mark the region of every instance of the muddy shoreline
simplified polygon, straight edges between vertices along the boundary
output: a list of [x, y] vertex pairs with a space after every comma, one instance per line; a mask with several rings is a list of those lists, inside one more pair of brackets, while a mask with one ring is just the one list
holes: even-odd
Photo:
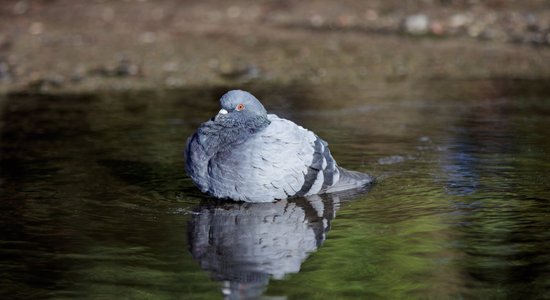
[[521, 5], [511, 1], [487, 1], [482, 4], [472, 1], [435, 1], [429, 6], [426, 1], [413, 1], [403, 6], [397, 1], [343, 1], [336, 3], [329, 1], [315, 1], [304, 4], [287, 1], [182, 2], [176, 1], [58, 1], [3, 1], [0, 6], [0, 92], [5, 93], [30, 92], [84, 92], [118, 90], [173, 89], [204, 86], [239, 86], [259, 83], [263, 85], [309, 85], [326, 84], [378, 89], [401, 87], [407, 91], [414, 90], [415, 85], [444, 80], [494, 80], [514, 82], [547, 82], [550, 77], [550, 24], [550, 5], [544, 1], [534, 1]]

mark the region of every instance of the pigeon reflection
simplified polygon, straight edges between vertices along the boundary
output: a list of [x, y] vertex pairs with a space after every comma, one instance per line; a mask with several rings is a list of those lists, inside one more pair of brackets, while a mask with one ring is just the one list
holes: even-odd
[[322, 244], [324, 240], [341, 202], [357, 194], [358, 190], [345, 193], [320, 195], [268, 203], [234, 203], [204, 204], [195, 209], [189, 228], [190, 251], [195, 259], [199, 262], [202, 269], [210, 272], [215, 280], [223, 282], [222, 292], [226, 299], [246, 299], [259, 297], [266, 289], [271, 277], [281, 280], [287, 274], [299, 272], [303, 261]]

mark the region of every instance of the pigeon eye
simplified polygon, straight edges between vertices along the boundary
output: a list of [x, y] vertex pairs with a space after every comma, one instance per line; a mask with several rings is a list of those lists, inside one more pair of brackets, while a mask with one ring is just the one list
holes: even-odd
[[244, 109], [244, 107], [245, 109], [244, 104], [240, 103], [242, 104], [238, 104], [235, 109], [238, 111], [240, 111]]

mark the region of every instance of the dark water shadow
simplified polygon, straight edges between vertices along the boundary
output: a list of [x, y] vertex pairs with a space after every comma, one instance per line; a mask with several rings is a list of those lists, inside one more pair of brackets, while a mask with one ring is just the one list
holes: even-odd
[[[184, 171], [181, 153], [187, 136], [219, 109], [218, 98], [230, 88], [248, 89], [264, 101], [271, 111], [313, 130], [331, 142], [343, 166], [356, 166], [364, 152], [381, 156], [415, 147], [417, 139], [404, 134], [394, 135], [373, 125], [388, 126], [388, 116], [411, 118], [400, 121], [446, 147], [445, 152], [427, 151], [425, 161], [433, 155], [438, 162], [423, 167], [422, 160], [410, 161], [415, 177], [422, 171], [444, 174], [432, 188], [443, 187], [462, 209], [456, 242], [462, 255], [455, 268], [477, 283], [470, 290], [474, 299], [480, 292], [517, 291], [518, 296], [542, 294], [548, 288], [548, 194], [544, 189], [550, 145], [547, 138], [549, 85], [547, 79], [488, 79], [463, 80], [431, 79], [412, 83], [429, 100], [391, 106], [383, 101], [387, 91], [379, 92], [380, 98], [369, 98], [376, 90], [349, 88], [353, 97], [332, 97], [346, 94], [346, 88], [267, 85], [201, 87], [163, 92], [126, 92], [73, 95], [13, 94], [0, 99], [0, 231], [2, 235], [0, 291], [9, 298], [31, 299], [68, 291], [86, 293], [88, 287], [74, 286], [76, 270], [88, 261], [69, 257], [86, 257], [100, 245], [109, 245], [118, 253], [137, 245], [150, 250], [151, 255], [174, 266], [168, 247], [174, 240], [184, 242], [181, 226], [165, 216], [173, 206], [189, 208], [204, 200], [191, 217], [189, 236], [191, 255], [216, 279], [228, 283], [224, 290], [235, 298], [262, 294], [272, 278], [277, 279], [299, 271], [303, 262], [323, 244], [340, 202], [348, 197], [334, 195], [265, 204], [211, 203], [194, 187]], [[98, 263], [108, 273], [123, 273], [152, 293], [178, 286], [171, 281], [138, 278], [119, 264]], [[405, 181], [395, 179], [409, 199], [420, 201], [388, 217], [387, 223], [401, 221], [403, 215], [413, 217], [425, 199]], [[373, 111], [366, 109], [353, 116], [341, 115], [340, 119], [350, 118], [350, 128], [335, 121], [335, 109], [341, 107], [346, 114], [358, 107], [386, 105], [387, 110]], [[202, 272], [195, 267], [179, 292], [199, 294], [188, 289], [204, 280], [192, 272]], [[116, 298], [130, 284], [114, 279], [106, 297]], [[404, 164], [393, 164], [396, 175], [407, 176]], [[147, 267], [147, 259], [131, 261], [132, 266]], [[400, 260], [401, 272], [407, 276], [410, 266]], [[401, 249], [402, 236], [388, 236]], [[447, 109], [453, 113], [439, 118], [431, 118]], [[322, 129], [334, 124], [337, 130], [323, 133]], [[162, 274], [174, 274], [175, 267], [162, 270]], [[364, 246], [376, 247], [365, 237]], [[194, 264], [188, 254], [181, 260]], [[354, 129], [348, 140], [341, 136]], [[176, 239], [170, 240], [168, 232], [175, 232]], [[432, 171], [440, 166], [443, 161], [443, 172]], [[403, 114], [390, 115], [397, 108]], [[181, 247], [176, 247], [175, 253], [182, 254]], [[381, 257], [391, 256], [383, 250]], [[530, 96], [538, 101], [526, 101]], [[419, 242], [432, 241], [426, 237]]]
[[342, 202], [351, 200], [367, 192], [367, 188], [345, 192], [313, 196], [267, 203], [206, 202], [195, 208], [188, 227], [189, 249], [194, 259], [198, 261], [202, 269], [211, 273], [213, 279], [222, 282], [222, 293], [226, 299], [254, 299], [262, 295], [267, 288], [270, 278], [283, 279], [289, 274], [298, 273], [304, 261], [323, 244], [331, 227], [331, 223]]

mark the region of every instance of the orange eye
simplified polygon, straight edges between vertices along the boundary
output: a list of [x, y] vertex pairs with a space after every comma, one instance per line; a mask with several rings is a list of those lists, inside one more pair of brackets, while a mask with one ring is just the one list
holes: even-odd
[[242, 104], [238, 104], [235, 109], [238, 111], [240, 111], [244, 109], [244, 107], [245, 109], [244, 104], [240, 103]]

